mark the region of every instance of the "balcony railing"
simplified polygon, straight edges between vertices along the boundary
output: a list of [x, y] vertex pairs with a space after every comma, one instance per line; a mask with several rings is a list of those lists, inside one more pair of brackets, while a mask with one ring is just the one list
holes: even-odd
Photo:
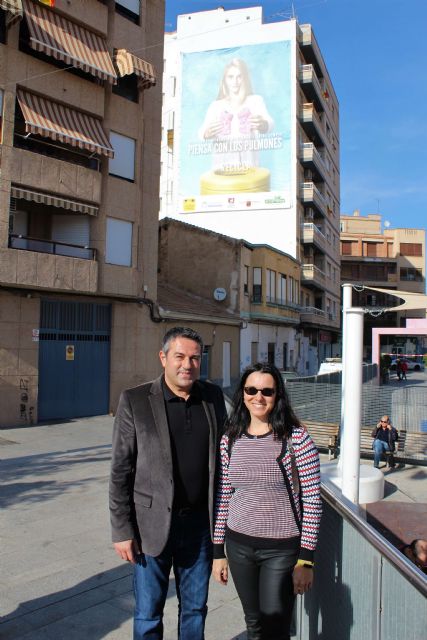
[[303, 223], [301, 226], [301, 234], [303, 243], [308, 244], [314, 244], [321, 249], [325, 251], [327, 241], [325, 236], [314, 223]]
[[310, 143], [303, 143], [301, 146], [300, 157], [301, 163], [311, 166], [313, 165], [319, 174], [322, 179], [325, 180], [325, 176], [327, 172], [323, 159], [313, 143], [309, 142]]
[[305, 91], [309, 98], [316, 102], [316, 107], [321, 110], [324, 110], [323, 99], [323, 89], [312, 64], [300, 66], [299, 79], [304, 88]]
[[13, 234], [9, 234], [9, 247], [15, 249], [65, 256], [89, 260], [96, 260], [96, 249], [91, 247], [65, 243], [56, 241], [40, 239], [22, 235]]
[[307, 284], [316, 284], [324, 286], [326, 282], [326, 274], [320, 268], [313, 264], [302, 264], [302, 280]]
[[313, 182], [305, 182], [301, 184], [301, 198], [302, 202], [307, 204], [312, 203], [316, 206], [317, 210], [324, 216], [328, 215], [327, 214], [327, 205], [326, 200], [319, 190], [317, 188]]
[[307, 131], [311, 137], [315, 136], [319, 144], [323, 145], [325, 144], [324, 139], [324, 132], [321, 120], [312, 102], [302, 104], [302, 109], [300, 113], [300, 120], [303, 126]]

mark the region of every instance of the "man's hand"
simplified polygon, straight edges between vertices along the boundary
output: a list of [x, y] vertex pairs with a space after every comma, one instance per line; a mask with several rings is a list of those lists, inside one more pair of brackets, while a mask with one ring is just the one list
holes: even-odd
[[298, 594], [302, 595], [310, 589], [313, 583], [313, 569], [297, 565], [296, 565], [294, 569], [293, 574], [294, 594], [298, 595]]
[[135, 539], [128, 540], [114, 543], [113, 545], [116, 552], [119, 557], [124, 560], [130, 562], [134, 564], [136, 563], [136, 555], [140, 553]]
[[213, 561], [212, 574], [215, 580], [220, 584], [227, 585], [228, 581], [228, 562], [226, 558], [219, 559], [214, 559]]

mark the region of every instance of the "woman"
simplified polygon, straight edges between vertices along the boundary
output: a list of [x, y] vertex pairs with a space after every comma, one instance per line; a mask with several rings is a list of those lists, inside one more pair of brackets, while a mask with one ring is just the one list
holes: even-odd
[[217, 98], [209, 107], [203, 124], [199, 131], [200, 137], [205, 140], [213, 140], [230, 141], [230, 145], [222, 145], [227, 150], [213, 155], [213, 169], [225, 173], [248, 169], [258, 165], [258, 152], [244, 141], [258, 137], [260, 133], [268, 133], [273, 127], [273, 121], [268, 112], [262, 97], [253, 93], [248, 70], [245, 62], [238, 58], [234, 58], [225, 67]]
[[[302, 594], [309, 590], [313, 581], [313, 559], [321, 513], [319, 461], [318, 453], [310, 437], [293, 412], [280, 373], [275, 366], [267, 364], [255, 364], [245, 370], [234, 398], [233, 409], [221, 442], [221, 470], [216, 505], [213, 575], [218, 582], [226, 585], [228, 577], [228, 563], [244, 610], [248, 640], [287, 640], [290, 636], [290, 626], [295, 594]], [[292, 448], [296, 465], [292, 463]], [[227, 559], [224, 551], [226, 541]]]

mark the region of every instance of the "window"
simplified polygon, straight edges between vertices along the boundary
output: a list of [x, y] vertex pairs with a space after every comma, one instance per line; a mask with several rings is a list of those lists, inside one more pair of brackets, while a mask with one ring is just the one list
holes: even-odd
[[133, 102], [137, 103], [139, 95], [138, 88], [138, 77], [134, 74], [129, 74], [122, 77], [118, 77], [117, 84], [112, 86], [112, 91], [113, 93]]
[[7, 29], [6, 26], [6, 12], [2, 9], [0, 9], [0, 43], [6, 44]]
[[112, 218], [107, 218], [106, 243], [106, 263], [125, 266], [131, 266], [132, 258], [132, 223]]
[[276, 272], [269, 269], [267, 269], [266, 295], [267, 302], [275, 303], [276, 283]]
[[341, 241], [341, 255], [352, 255], [352, 244], [354, 244], [350, 241]]
[[262, 302], [262, 269], [254, 266], [253, 271], [253, 275], [252, 302], [258, 303]]
[[379, 254], [378, 250], [379, 244], [380, 243], [369, 242], [367, 243], [366, 244], [366, 256], [369, 257], [377, 257]]
[[249, 293], [249, 268], [248, 266], [244, 266], [243, 281], [243, 290], [245, 295], [248, 295]]
[[287, 286], [287, 276], [283, 274], [279, 274], [277, 285], [277, 300], [279, 304], [286, 304]]
[[223, 342], [223, 353], [222, 370], [223, 368], [222, 375], [222, 385], [224, 389], [230, 387], [231, 381], [231, 342]]
[[135, 162], [135, 140], [114, 132], [110, 132], [110, 140], [111, 144], [114, 149], [114, 159], [109, 159], [109, 173], [114, 176], [126, 179], [133, 182], [135, 174], [134, 166]]
[[275, 343], [268, 342], [268, 363], [274, 365], [275, 363]]
[[115, 7], [116, 12], [128, 19], [136, 24], [139, 24], [140, 4], [140, 0], [116, 0]]
[[294, 278], [291, 276], [289, 276], [288, 299], [291, 303], [293, 301], [294, 293]]
[[419, 269], [411, 268], [400, 268], [400, 279], [404, 281], [416, 281], [421, 282], [423, 281], [423, 277], [422, 273]]
[[400, 254], [403, 256], [422, 256], [422, 244], [420, 243], [400, 243]]

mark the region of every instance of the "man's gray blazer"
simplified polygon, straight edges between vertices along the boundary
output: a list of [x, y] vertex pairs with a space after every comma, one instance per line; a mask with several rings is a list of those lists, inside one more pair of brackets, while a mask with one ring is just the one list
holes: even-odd
[[[140, 544], [142, 552], [152, 556], [158, 556], [165, 547], [170, 530], [174, 490], [173, 467], [170, 438], [162, 386], [162, 375], [154, 381], [125, 391], [121, 395], [114, 424], [112, 448], [112, 461], [110, 483], [110, 509], [113, 543], [136, 538]], [[210, 383], [198, 381], [210, 430], [209, 447], [209, 511], [211, 534], [213, 533], [213, 503], [217, 455], [226, 415], [225, 405], [221, 388]]]

